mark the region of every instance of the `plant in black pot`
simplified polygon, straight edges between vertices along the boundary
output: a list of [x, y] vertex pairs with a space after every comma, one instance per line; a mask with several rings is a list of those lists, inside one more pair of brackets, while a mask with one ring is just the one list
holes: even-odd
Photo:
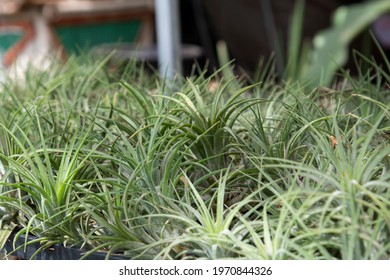
[[[84, 224], [80, 222], [82, 217], [86, 214], [80, 206], [80, 199], [90, 191], [88, 188], [81, 188], [79, 182], [91, 173], [91, 167], [88, 163], [89, 158], [94, 149], [90, 149], [85, 145], [88, 135], [88, 130], [83, 136], [81, 132], [73, 135], [63, 149], [50, 147], [43, 136], [40, 121], [37, 117], [33, 124], [38, 132], [37, 139], [41, 138], [38, 144], [33, 142], [33, 136], [27, 132], [19, 130], [19, 137], [12, 131], [3, 127], [4, 132], [9, 136], [9, 141], [20, 148], [20, 153], [6, 156], [0, 153], [1, 159], [9, 169], [2, 182], [1, 202], [3, 211], [7, 211], [3, 218], [3, 223], [7, 222], [4, 218], [8, 216], [8, 224], [1, 227], [8, 233], [13, 229], [14, 237], [14, 244], [20, 245], [19, 239], [23, 235], [27, 243], [23, 245], [38, 243], [40, 247], [29, 257], [33, 258], [37, 254], [55, 244], [61, 244], [83, 248], [88, 248], [89, 244], [85, 240], [84, 236], [93, 224]], [[12, 174], [13, 180], [8, 180]], [[17, 245], [16, 251], [21, 248]]]
[[[91, 236], [104, 234], [104, 230], [98, 227], [83, 204], [101, 203], [95, 170], [105, 159], [97, 154], [101, 139], [95, 131], [93, 122], [82, 116], [89, 109], [82, 105], [82, 97], [91, 85], [93, 77], [102, 70], [103, 62], [85, 75], [85, 69], [78, 68], [79, 72], [69, 69], [68, 73], [60, 74], [65, 69], [51, 69], [46, 73], [37, 73], [32, 70], [26, 74], [26, 80], [23, 87], [10, 82], [3, 86], [0, 114], [0, 173], [0, 248], [5, 248], [8, 254], [17, 254], [25, 258], [48, 258], [43, 253], [60, 251], [58, 246], [77, 248], [81, 250], [78, 254], [56, 255], [51, 254], [49, 258], [80, 258], [83, 252], [95, 246]], [[69, 91], [76, 93], [73, 97], [69, 97]], [[65, 68], [70, 68], [72, 64], [71, 60]], [[55, 251], [53, 246], [57, 246]]]

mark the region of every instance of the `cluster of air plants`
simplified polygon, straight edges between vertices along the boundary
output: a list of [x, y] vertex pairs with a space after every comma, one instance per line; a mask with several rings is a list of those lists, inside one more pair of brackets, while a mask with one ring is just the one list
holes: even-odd
[[206, 259], [229, 258], [264, 259], [388, 259], [390, 255], [390, 144], [389, 73], [379, 67], [353, 78], [344, 73], [345, 84], [337, 89], [319, 89], [307, 92], [304, 86], [297, 83], [278, 84], [264, 71], [259, 82], [248, 86], [236, 80], [225, 80], [220, 71], [209, 77], [201, 73], [195, 77], [166, 82], [149, 77], [141, 71], [134, 71], [134, 64], [115, 73], [104, 62], [70, 60], [65, 65], [43, 73], [29, 73], [22, 85], [9, 82], [2, 85], [0, 99], [0, 172], [0, 244], [13, 232], [18, 236], [35, 236], [43, 249], [55, 244], [86, 249], [89, 253], [101, 251], [133, 259]]

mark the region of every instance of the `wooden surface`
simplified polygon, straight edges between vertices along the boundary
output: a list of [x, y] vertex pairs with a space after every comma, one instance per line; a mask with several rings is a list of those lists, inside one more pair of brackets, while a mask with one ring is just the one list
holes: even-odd
[[46, 12], [50, 12], [63, 15], [66, 14], [84, 14], [103, 13], [116, 12], [126, 10], [153, 10], [153, 0], [134, 0], [130, 1], [106, 0], [75, 0], [71, 1], [67, 1], [58, 1], [45, 4], [44, 9], [45, 7]]
[[6, 15], [18, 12], [21, 8], [25, 1], [26, 0], [0, 0], [0, 15]]

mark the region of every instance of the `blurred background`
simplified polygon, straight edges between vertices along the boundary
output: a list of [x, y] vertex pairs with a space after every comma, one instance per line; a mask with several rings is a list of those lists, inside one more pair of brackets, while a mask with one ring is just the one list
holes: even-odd
[[[98, 56], [104, 56], [116, 49], [115, 58], [119, 60], [135, 59], [156, 65], [157, 58], [156, 43], [156, 25], [155, 16], [157, 0], [0, 0], [0, 48], [1, 68], [10, 69], [17, 64], [22, 70], [27, 64], [44, 65], [49, 64], [51, 59], [47, 54], [54, 54], [65, 60], [69, 55], [90, 52]], [[182, 0], [177, 2], [179, 7], [179, 31], [184, 74], [190, 73], [194, 60], [202, 68], [213, 70], [221, 66], [221, 59], [219, 55], [218, 42], [224, 41], [229, 59], [234, 59], [237, 67], [250, 74], [255, 73], [261, 58], [275, 57], [277, 72], [282, 73], [289, 59], [288, 52], [292, 44], [303, 48], [303, 42], [310, 42], [319, 31], [329, 28], [332, 24], [331, 17], [340, 6], [353, 5], [374, 1], [352, 0], [308, 0], [304, 1], [282, 0]], [[384, 52], [389, 56], [390, 46], [390, 20], [386, 12], [375, 11], [376, 19], [367, 26], [359, 26], [358, 31], [348, 43], [349, 51], [355, 49], [381, 59], [377, 49], [373, 48], [372, 34], [375, 34]], [[297, 6], [297, 2], [305, 4], [301, 10]]]

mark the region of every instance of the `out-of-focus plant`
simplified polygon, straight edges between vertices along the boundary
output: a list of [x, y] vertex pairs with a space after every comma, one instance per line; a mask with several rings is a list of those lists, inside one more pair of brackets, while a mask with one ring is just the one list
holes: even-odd
[[300, 75], [300, 80], [308, 81], [311, 86], [318, 85], [329, 85], [332, 81], [338, 68], [346, 63], [348, 59], [348, 47], [352, 40], [378, 18], [390, 10], [390, 1], [386, 0], [379, 0], [377, 1], [369, 1], [359, 4], [347, 6], [343, 6], [337, 9], [333, 17], [333, 23], [331, 27], [320, 32], [313, 38], [313, 49], [310, 54], [307, 66], [302, 71]]
[[[303, 42], [302, 33], [304, 18], [305, 0], [297, 0], [292, 15], [286, 53], [287, 52], [285, 61], [282, 61], [283, 54], [278, 53], [283, 50], [277, 42], [274, 42], [275, 48], [275, 63], [279, 65], [278, 69], [284, 80], [298, 81], [312, 89], [317, 86], [330, 86], [338, 70], [345, 65], [348, 59], [349, 49], [349, 44], [371, 24], [382, 15], [390, 11], [390, 1], [386, 0], [378, 0], [368, 1], [358, 4], [342, 6], [335, 11], [332, 18], [332, 25], [328, 28], [320, 31], [316, 34], [311, 42]], [[267, 22], [268, 25], [273, 25], [273, 22]]]

